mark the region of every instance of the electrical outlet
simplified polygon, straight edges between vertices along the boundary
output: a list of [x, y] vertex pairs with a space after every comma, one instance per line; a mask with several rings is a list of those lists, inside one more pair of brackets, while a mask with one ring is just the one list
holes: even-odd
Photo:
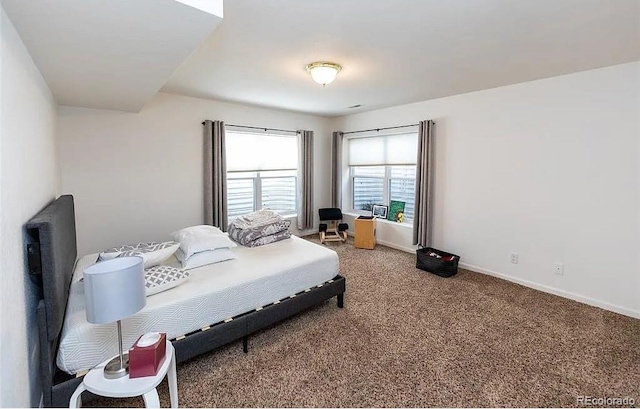
[[553, 269], [554, 274], [559, 275], [564, 275], [564, 264], [560, 263], [555, 263], [554, 266], [554, 271]]
[[518, 254], [516, 253], [511, 253], [510, 256], [510, 263], [514, 264], [518, 264]]

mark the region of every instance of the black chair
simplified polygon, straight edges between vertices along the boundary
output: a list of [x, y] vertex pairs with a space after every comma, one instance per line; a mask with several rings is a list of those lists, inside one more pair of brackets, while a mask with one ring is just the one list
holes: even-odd
[[[327, 241], [338, 241], [345, 242], [347, 239], [347, 235], [348, 223], [341, 223], [343, 216], [340, 208], [321, 208], [319, 211], [319, 221], [320, 219], [319, 230], [320, 240], [323, 244]], [[328, 222], [330, 223], [321, 223], [324, 221]]]

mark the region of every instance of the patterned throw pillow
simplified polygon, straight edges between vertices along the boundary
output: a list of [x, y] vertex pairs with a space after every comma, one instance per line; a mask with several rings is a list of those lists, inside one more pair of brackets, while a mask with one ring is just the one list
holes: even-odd
[[156, 266], [145, 270], [145, 277], [146, 295], [149, 296], [162, 292], [182, 284], [190, 275], [188, 271], [168, 266]]
[[172, 241], [158, 243], [157, 242], [141, 243], [130, 245], [126, 245], [119, 247], [108, 249], [99, 254], [99, 261], [109, 260], [118, 257], [139, 256], [143, 258], [145, 269], [158, 265], [174, 254], [179, 247], [179, 243]]

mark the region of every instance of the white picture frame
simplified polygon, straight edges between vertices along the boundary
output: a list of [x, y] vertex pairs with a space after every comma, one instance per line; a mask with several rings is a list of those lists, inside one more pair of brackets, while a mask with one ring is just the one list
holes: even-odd
[[388, 210], [388, 206], [382, 205], [373, 205], [372, 210], [372, 216], [377, 218], [386, 219], [387, 217]]

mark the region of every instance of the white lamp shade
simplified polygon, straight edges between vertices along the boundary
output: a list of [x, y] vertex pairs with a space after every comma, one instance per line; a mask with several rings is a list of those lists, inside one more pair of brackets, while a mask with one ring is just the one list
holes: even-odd
[[338, 72], [335, 68], [331, 67], [320, 66], [315, 68], [311, 69], [311, 75], [315, 82], [319, 84], [324, 85], [328, 84], [334, 81]]
[[142, 257], [123, 257], [97, 263], [84, 269], [84, 289], [87, 320], [92, 323], [101, 324], [114, 322], [132, 316], [143, 308], [146, 304], [145, 281], [144, 276], [143, 261]]
[[328, 62], [314, 62], [306, 66], [307, 71], [309, 72], [315, 82], [324, 86], [325, 85], [333, 82], [336, 77], [337, 73], [341, 71], [342, 67], [336, 63]]

